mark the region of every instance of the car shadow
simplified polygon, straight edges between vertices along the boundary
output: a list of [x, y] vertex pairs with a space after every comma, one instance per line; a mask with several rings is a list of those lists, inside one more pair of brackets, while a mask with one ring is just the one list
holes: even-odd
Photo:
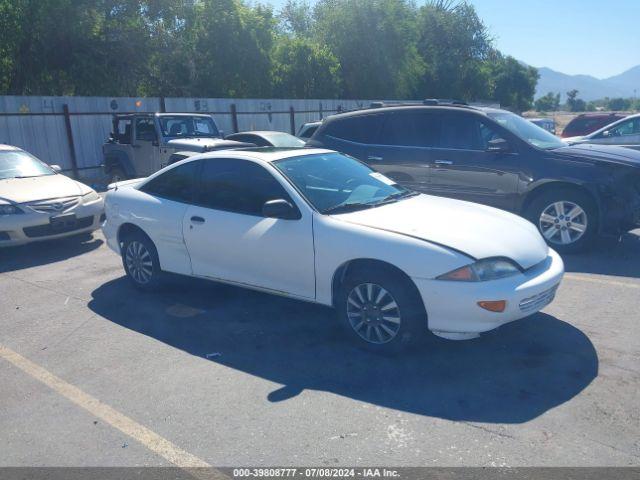
[[94, 290], [88, 307], [97, 314], [122, 326], [194, 355], [283, 385], [269, 394], [264, 401], [277, 402], [284, 401], [308, 389], [330, 392], [370, 404], [443, 419], [502, 423], [519, 423], [528, 421], [569, 400], [583, 390], [598, 375], [598, 359], [593, 344], [579, 329], [550, 315], [540, 313], [467, 342], [451, 342], [427, 336], [419, 349], [409, 353], [392, 357], [366, 352], [352, 346], [338, 327], [332, 310], [325, 307], [197, 280], [178, 281], [157, 294], [138, 293], [123, 276]]
[[640, 229], [633, 232], [627, 233], [618, 238], [604, 238], [598, 239], [592, 249], [586, 253], [562, 256], [565, 263], [566, 272], [589, 273], [616, 276], [640, 278]]
[[0, 248], [0, 273], [12, 272], [29, 268], [63, 261], [73, 257], [81, 255], [97, 249], [103, 244], [103, 240], [95, 237], [90, 234], [86, 234], [66, 238], [48, 241], [36, 242], [21, 246]]

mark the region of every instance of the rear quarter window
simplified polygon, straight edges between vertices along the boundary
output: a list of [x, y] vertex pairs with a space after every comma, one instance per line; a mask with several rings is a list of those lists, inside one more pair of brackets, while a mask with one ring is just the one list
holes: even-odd
[[328, 124], [322, 133], [325, 135], [353, 142], [368, 144], [377, 142], [377, 141], [384, 118], [382, 114], [364, 115], [352, 116], [340, 119], [336, 119]]

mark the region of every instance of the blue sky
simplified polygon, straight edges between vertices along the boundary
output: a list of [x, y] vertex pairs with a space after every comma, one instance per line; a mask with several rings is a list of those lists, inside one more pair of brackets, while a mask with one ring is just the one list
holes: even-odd
[[[494, 37], [496, 45], [501, 51], [536, 67], [547, 67], [569, 74], [589, 74], [601, 79], [620, 73], [640, 63], [640, 0], [470, 0]], [[280, 8], [287, 0], [261, 0]], [[423, 0], [416, 0], [419, 5]]]

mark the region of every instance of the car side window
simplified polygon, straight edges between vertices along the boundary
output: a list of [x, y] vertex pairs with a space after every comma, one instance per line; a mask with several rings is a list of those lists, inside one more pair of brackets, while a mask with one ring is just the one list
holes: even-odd
[[481, 122], [473, 115], [459, 114], [443, 114], [442, 131], [440, 139], [440, 148], [467, 150], [485, 150], [487, 146], [482, 146], [485, 142], [481, 130]]
[[323, 133], [326, 135], [353, 142], [367, 144], [377, 144], [380, 131], [383, 121], [383, 115], [379, 114], [369, 114], [367, 115], [360, 115], [348, 117], [333, 121], [327, 125]]
[[278, 199], [284, 199], [295, 205], [280, 183], [263, 167], [250, 161], [239, 159], [226, 159], [216, 158], [203, 161], [203, 166], [200, 176], [199, 186], [196, 193], [196, 204], [208, 208], [255, 216], [262, 216], [262, 207], [268, 201]]
[[152, 141], [156, 140], [156, 134], [153, 119], [149, 118], [140, 118], [136, 119], [136, 123], [135, 132], [136, 140], [141, 141]]
[[197, 174], [200, 162], [196, 161], [192, 161], [169, 170], [159, 175], [148, 182], [139, 189], [148, 194], [179, 202], [188, 203], [192, 202], [196, 184]]
[[622, 123], [616, 127], [611, 130], [612, 136], [619, 136], [636, 135], [640, 134], [640, 119], [636, 118]]
[[387, 114], [379, 141], [373, 143], [388, 145], [422, 147], [433, 147], [437, 145], [440, 134], [441, 125], [438, 115], [428, 112], [410, 111], [400, 111]]

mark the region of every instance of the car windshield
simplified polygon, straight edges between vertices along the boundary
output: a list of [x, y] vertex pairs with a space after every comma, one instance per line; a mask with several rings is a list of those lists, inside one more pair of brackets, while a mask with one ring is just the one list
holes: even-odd
[[561, 140], [557, 137], [549, 132], [525, 119], [517, 115], [507, 112], [489, 112], [488, 116], [513, 133], [531, 145], [543, 149], [553, 149], [566, 146], [566, 143]]
[[292, 157], [274, 162], [274, 164], [298, 189], [317, 210], [326, 214], [339, 213], [375, 207], [400, 200], [417, 194], [352, 158], [339, 153], [326, 153]]
[[52, 175], [56, 174], [50, 167], [36, 158], [26, 152], [17, 150], [11, 150], [7, 151], [0, 151], [0, 180], [15, 178], [25, 178]]
[[161, 116], [159, 120], [163, 137], [205, 137], [216, 138], [220, 136], [219, 132], [212, 118], [204, 116]]
[[274, 133], [265, 134], [265, 138], [275, 147], [285, 148], [290, 147], [301, 147], [305, 145], [305, 142], [294, 136], [287, 133], [281, 132], [274, 132]]

